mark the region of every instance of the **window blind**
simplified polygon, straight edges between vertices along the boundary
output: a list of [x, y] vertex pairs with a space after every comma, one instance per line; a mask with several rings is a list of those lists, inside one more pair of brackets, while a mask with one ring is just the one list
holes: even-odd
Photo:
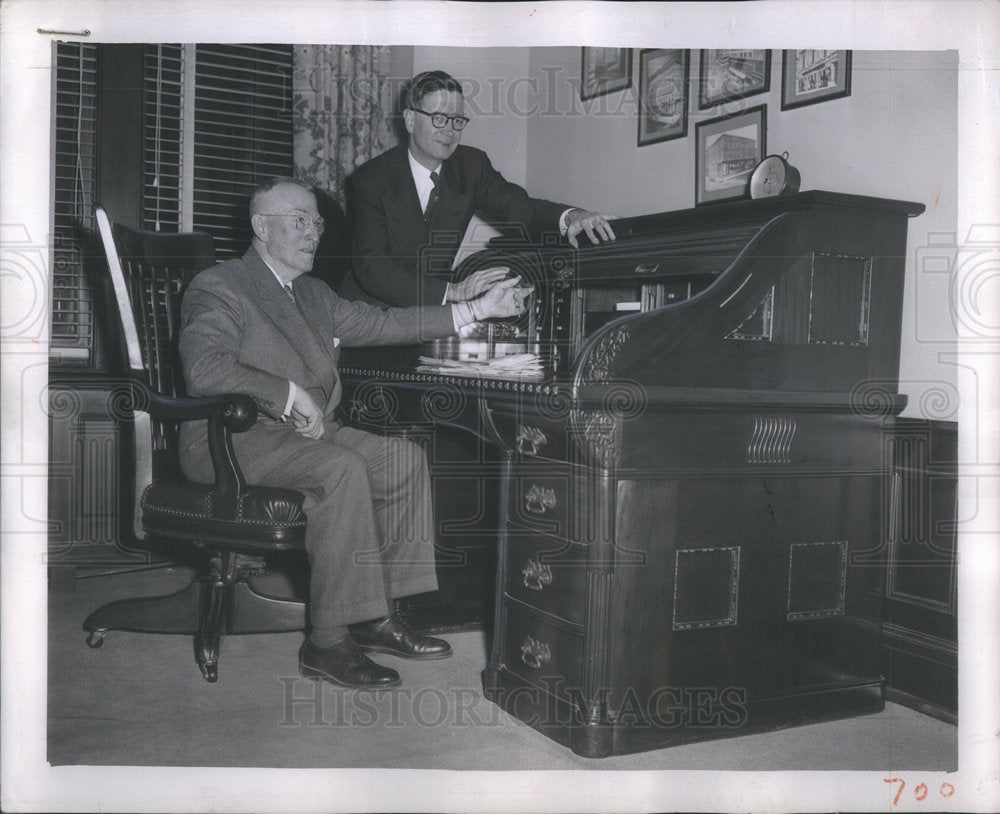
[[198, 45], [196, 51], [196, 89], [194, 131], [193, 226], [213, 234], [219, 258], [242, 255], [251, 241], [247, 204], [252, 190], [261, 181], [271, 176], [293, 174], [293, 138], [291, 110], [292, 47], [276, 45]]
[[64, 361], [87, 363], [92, 361], [94, 333], [94, 304], [84, 265], [83, 236], [94, 231], [93, 208], [96, 161], [96, 104], [98, 57], [98, 46], [79, 43], [57, 43], [55, 57], [54, 117], [53, 286], [50, 353]]
[[183, 60], [181, 45], [174, 44], [146, 45], [143, 63], [143, 129], [142, 206], [143, 228], [156, 231], [180, 231], [180, 222], [182, 119]]

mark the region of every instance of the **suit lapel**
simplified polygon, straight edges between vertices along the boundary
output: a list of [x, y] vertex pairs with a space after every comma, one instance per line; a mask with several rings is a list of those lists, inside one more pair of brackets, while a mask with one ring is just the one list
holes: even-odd
[[442, 164], [440, 172], [440, 181], [439, 186], [440, 196], [431, 227], [439, 223], [454, 223], [460, 221], [464, 203], [464, 185], [455, 163], [449, 159]]
[[[332, 366], [325, 339], [317, 329], [321, 321], [314, 312], [300, 310], [300, 306], [290, 299], [266, 264], [255, 250], [251, 249], [243, 256], [251, 273], [254, 295], [264, 314], [273, 323], [275, 328], [296, 351], [328, 396], [333, 384], [331, 376]], [[311, 305], [303, 301], [302, 307], [307, 308]], [[311, 319], [306, 318], [306, 313], [310, 314]]]
[[393, 165], [387, 189], [386, 211], [388, 217], [395, 221], [396, 227], [402, 234], [410, 237], [410, 242], [414, 239], [421, 239], [425, 236], [427, 227], [423, 219], [423, 214], [409, 164], [406, 144], [394, 147]]
[[400, 145], [394, 148], [393, 164], [387, 190], [386, 213], [395, 223], [395, 228], [412, 239], [425, 239], [428, 229], [458, 222], [462, 219], [464, 203], [464, 183], [453, 160], [444, 161], [440, 171], [439, 200], [430, 226], [425, 223], [409, 162], [406, 145]]

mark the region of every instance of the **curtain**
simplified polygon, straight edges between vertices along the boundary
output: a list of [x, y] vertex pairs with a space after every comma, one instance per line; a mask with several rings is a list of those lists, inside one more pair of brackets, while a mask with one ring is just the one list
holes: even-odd
[[395, 145], [396, 141], [392, 128], [395, 104], [390, 73], [390, 47], [381, 46], [299, 45], [295, 49], [293, 92], [294, 159], [296, 176], [325, 191], [344, 208], [345, 179], [361, 164]]

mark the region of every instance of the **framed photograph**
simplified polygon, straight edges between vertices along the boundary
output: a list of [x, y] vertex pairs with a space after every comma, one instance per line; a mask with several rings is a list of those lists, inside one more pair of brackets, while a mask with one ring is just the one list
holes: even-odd
[[766, 154], [766, 104], [748, 110], [698, 123], [696, 129], [696, 205], [740, 198], [747, 194], [749, 178], [754, 168]]
[[688, 94], [690, 66], [690, 52], [684, 49], [645, 49], [639, 53], [639, 97], [638, 146], [687, 136]]
[[771, 54], [770, 50], [729, 49], [708, 49], [700, 51], [699, 72], [699, 109], [705, 109], [724, 102], [740, 99], [770, 90]]
[[581, 85], [581, 100], [585, 100], [613, 92], [626, 89], [631, 86], [632, 53], [631, 49], [582, 47]]
[[781, 109], [785, 110], [825, 101], [849, 96], [851, 91], [851, 50], [829, 50], [801, 49], [803, 50], [784, 50], [782, 62], [782, 98]]

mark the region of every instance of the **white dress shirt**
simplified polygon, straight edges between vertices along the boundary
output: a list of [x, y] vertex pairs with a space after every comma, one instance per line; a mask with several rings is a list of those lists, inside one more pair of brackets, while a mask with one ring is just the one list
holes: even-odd
[[421, 212], [425, 212], [431, 192], [434, 187], [434, 183], [431, 178], [431, 172], [439, 173], [441, 165], [440, 163], [432, 170], [427, 169], [415, 159], [412, 153], [408, 149], [407, 153], [411, 172], [416, 188], [420, 204]]

